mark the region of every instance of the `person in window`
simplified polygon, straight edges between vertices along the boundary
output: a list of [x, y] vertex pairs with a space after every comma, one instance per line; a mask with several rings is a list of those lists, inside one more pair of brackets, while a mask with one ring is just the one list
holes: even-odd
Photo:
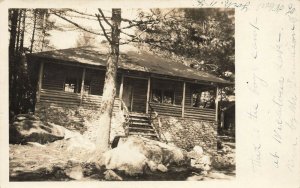
[[161, 91], [159, 90], [153, 90], [152, 95], [152, 101], [157, 103], [161, 103], [162, 102], [161, 99]]
[[174, 95], [172, 91], [164, 91], [163, 99], [163, 103], [168, 104], [173, 104], [173, 95]]

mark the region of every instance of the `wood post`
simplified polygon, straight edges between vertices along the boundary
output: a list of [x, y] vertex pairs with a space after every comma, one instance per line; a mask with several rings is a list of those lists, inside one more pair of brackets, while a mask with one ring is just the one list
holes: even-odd
[[39, 73], [37, 87], [37, 97], [36, 95], [37, 102], [40, 102], [40, 98], [42, 86], [43, 75], [44, 67], [44, 62], [41, 62], [40, 65], [39, 69]]
[[119, 98], [122, 99], [123, 94], [124, 80], [124, 73], [122, 73], [121, 78], [121, 80], [119, 92]]
[[148, 79], [147, 92], [146, 110], [147, 115], [148, 114], [149, 108], [150, 93], [150, 89], [151, 79], [149, 75]]
[[134, 93], [134, 84], [132, 84], [131, 93], [131, 98], [130, 109], [131, 113], [133, 109], [133, 105]]
[[83, 96], [84, 90], [85, 76], [86, 72], [86, 68], [83, 68], [82, 79], [81, 85], [80, 98], [80, 105], [82, 105]]
[[120, 109], [124, 108], [121, 106], [123, 106], [122, 99], [123, 94], [124, 80], [124, 73], [122, 73], [121, 77], [121, 81], [119, 91], [119, 97], [121, 104], [119, 106]]
[[182, 117], [184, 117], [184, 113], [185, 103], [185, 94], [186, 86], [186, 82], [183, 82], [183, 91], [182, 104]]
[[217, 85], [216, 89], [215, 104], [215, 120], [217, 124], [218, 122], [218, 117], [219, 109], [218, 98], [219, 88]]

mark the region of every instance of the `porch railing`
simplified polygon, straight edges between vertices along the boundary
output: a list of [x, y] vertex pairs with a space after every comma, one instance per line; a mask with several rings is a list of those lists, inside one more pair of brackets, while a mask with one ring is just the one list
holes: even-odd
[[[203, 108], [194, 107], [188, 106], [186, 104], [184, 111], [184, 118], [199, 120], [214, 121], [215, 121], [215, 109]], [[159, 115], [168, 116], [178, 117], [182, 117], [182, 106], [180, 105], [167, 104], [159, 103], [149, 102], [149, 104]]]
[[119, 99], [121, 104], [120, 103], [120, 108], [122, 111], [124, 115], [125, 121], [123, 125], [123, 127], [125, 131], [125, 135], [128, 136], [129, 134], [130, 117], [130, 113], [125, 103], [122, 99]]
[[[168, 142], [165, 136], [161, 130], [161, 127], [160, 118], [157, 112], [155, 111], [150, 102], [148, 104], [150, 111], [149, 115], [150, 123], [153, 127], [153, 128], [158, 136], [160, 141], [162, 141], [168, 143]], [[154, 123], [154, 120], [157, 119], [158, 123], [158, 125]], [[153, 115], [154, 113], [154, 117]]]

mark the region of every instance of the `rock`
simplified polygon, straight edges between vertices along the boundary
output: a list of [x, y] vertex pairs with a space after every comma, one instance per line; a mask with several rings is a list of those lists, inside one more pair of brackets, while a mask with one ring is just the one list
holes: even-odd
[[137, 150], [133, 149], [129, 149], [125, 147], [121, 147], [119, 146], [115, 148], [104, 153], [103, 158], [106, 169], [116, 170], [123, 171], [128, 175], [132, 175], [141, 174], [143, 173], [143, 170], [146, 164], [147, 158], [141, 153]]
[[16, 117], [17, 122], [18, 121], [22, 121], [28, 118], [24, 117], [20, 116], [21, 117]]
[[233, 180], [234, 178], [234, 176], [227, 175], [221, 172], [211, 172], [207, 174], [205, 178], [206, 180], [213, 179], [228, 180]]
[[67, 168], [65, 171], [66, 175], [71, 178], [76, 180], [80, 180], [82, 179], [84, 175], [83, 174], [83, 167], [82, 169], [81, 165], [77, 165], [70, 168]]
[[66, 145], [66, 150], [70, 152], [78, 150], [78, 151], [93, 152], [96, 148], [95, 144], [90, 141], [89, 139], [78, 133], [79, 134], [70, 138], [66, 139], [67, 140]]
[[18, 144], [20, 143], [33, 142], [37, 142], [43, 144], [50, 142], [53, 142], [57, 140], [63, 139], [65, 135], [64, 130], [59, 127], [62, 127], [54, 124], [46, 124], [36, 119], [35, 117], [29, 115], [23, 116], [25, 115], [16, 117], [20, 119], [12, 123], [9, 128], [10, 130], [10, 143]]
[[124, 179], [118, 175], [112, 170], [108, 170], [104, 172], [105, 176], [104, 175], [105, 180], [112, 181], [121, 181]]
[[194, 150], [198, 155], [202, 155], [203, 154], [203, 150], [201, 146], [196, 146], [193, 148], [193, 152]]
[[207, 171], [211, 169], [211, 162], [210, 157], [206, 155], [202, 155], [202, 156], [196, 159], [191, 159], [191, 165], [192, 167], [200, 170]]
[[151, 161], [148, 161], [147, 164], [151, 172], [155, 172], [158, 168], [158, 166], [155, 162]]
[[[105, 168], [108, 169], [122, 171], [126, 174], [129, 175], [143, 174], [145, 169], [149, 168], [153, 172], [158, 170], [162, 172], [166, 172], [168, 170], [166, 166], [170, 165], [170, 164], [179, 166], [185, 164], [187, 159], [186, 153], [177, 147], [171, 146], [161, 142], [144, 138], [137, 136], [130, 136], [126, 139], [119, 143], [117, 147], [111, 150], [104, 153], [102, 161], [104, 161]], [[101, 161], [98, 162], [101, 163]]]
[[27, 142], [26, 144], [30, 146], [42, 147], [46, 147], [46, 146], [36, 142]]
[[157, 167], [157, 171], [158, 170], [162, 172], [167, 172], [168, 170], [169, 169], [165, 166], [161, 164], [160, 163]]
[[194, 175], [189, 177], [185, 180], [188, 181], [200, 181], [204, 179], [204, 176], [200, 175]]
[[22, 121], [26, 119], [31, 120], [38, 120], [38, 117], [35, 116], [31, 114], [17, 114], [19, 115], [15, 116], [15, 119], [18, 121]]

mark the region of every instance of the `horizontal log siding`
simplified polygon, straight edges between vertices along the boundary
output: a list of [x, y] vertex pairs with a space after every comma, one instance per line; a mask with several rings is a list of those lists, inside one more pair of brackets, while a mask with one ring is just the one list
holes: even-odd
[[[184, 118], [187, 119], [196, 119], [201, 120], [214, 121], [215, 115], [215, 110], [213, 109], [204, 109], [192, 107], [187, 107], [186, 105], [185, 109]], [[163, 104], [159, 103], [155, 103], [151, 102], [150, 104], [154, 111], [158, 113], [158, 115], [171, 116], [177, 117], [181, 117], [181, 106], [177, 105]]]
[[[181, 106], [177, 105], [173, 105], [167, 104], [158, 103], [150, 102], [150, 104], [154, 111], [158, 113], [158, 115], [172, 116], [177, 117], [181, 117]], [[149, 108], [150, 110], [152, 109], [150, 108]]]
[[147, 94], [147, 80], [141, 79], [136, 79], [134, 80], [134, 84], [133, 103], [133, 107], [132, 111], [137, 112], [145, 112], [146, 108]]
[[60, 91], [46, 89], [42, 89], [41, 91], [40, 102], [47, 103], [63, 104], [68, 105], [79, 105], [80, 103], [80, 95], [79, 93], [75, 93]]
[[65, 74], [63, 66], [54, 64], [49, 64], [45, 63], [44, 66], [44, 72], [42, 82], [42, 88], [44, 89], [48, 89], [60, 91], [63, 91], [64, 89]]
[[213, 109], [202, 108], [198, 108], [194, 107], [186, 106], [185, 109], [184, 117], [186, 118], [195, 119], [203, 120], [214, 121], [215, 119], [215, 110]]
[[185, 107], [191, 107], [192, 106], [191, 97], [192, 97], [191, 86], [189, 83], [186, 83], [186, 87], [185, 98]]
[[175, 104], [177, 105], [181, 105], [182, 101], [183, 93], [183, 83], [181, 82], [176, 82], [174, 89], [175, 97]]
[[[73, 93], [61, 91], [50, 90], [46, 89], [41, 89], [41, 94], [40, 103], [50, 103], [54, 104], [63, 105], [80, 106], [80, 94], [78, 93]], [[84, 95], [83, 98], [82, 106], [85, 107], [91, 107], [100, 108], [102, 96], [96, 95]], [[120, 102], [119, 97], [115, 99], [114, 107], [114, 111], [118, 109], [120, 104]]]
[[[100, 108], [101, 104], [102, 96], [96, 95], [85, 95], [83, 96], [83, 100], [82, 104], [85, 108], [85, 106], [97, 108]], [[119, 98], [115, 98], [114, 105], [114, 111], [118, 109], [120, 104], [120, 102]]]
[[85, 80], [90, 82], [90, 88], [91, 86], [90, 93], [93, 95], [102, 95], [103, 93], [104, 84], [105, 76], [105, 71], [101, 70], [97, 70], [87, 69], [86, 72], [86, 78]]

